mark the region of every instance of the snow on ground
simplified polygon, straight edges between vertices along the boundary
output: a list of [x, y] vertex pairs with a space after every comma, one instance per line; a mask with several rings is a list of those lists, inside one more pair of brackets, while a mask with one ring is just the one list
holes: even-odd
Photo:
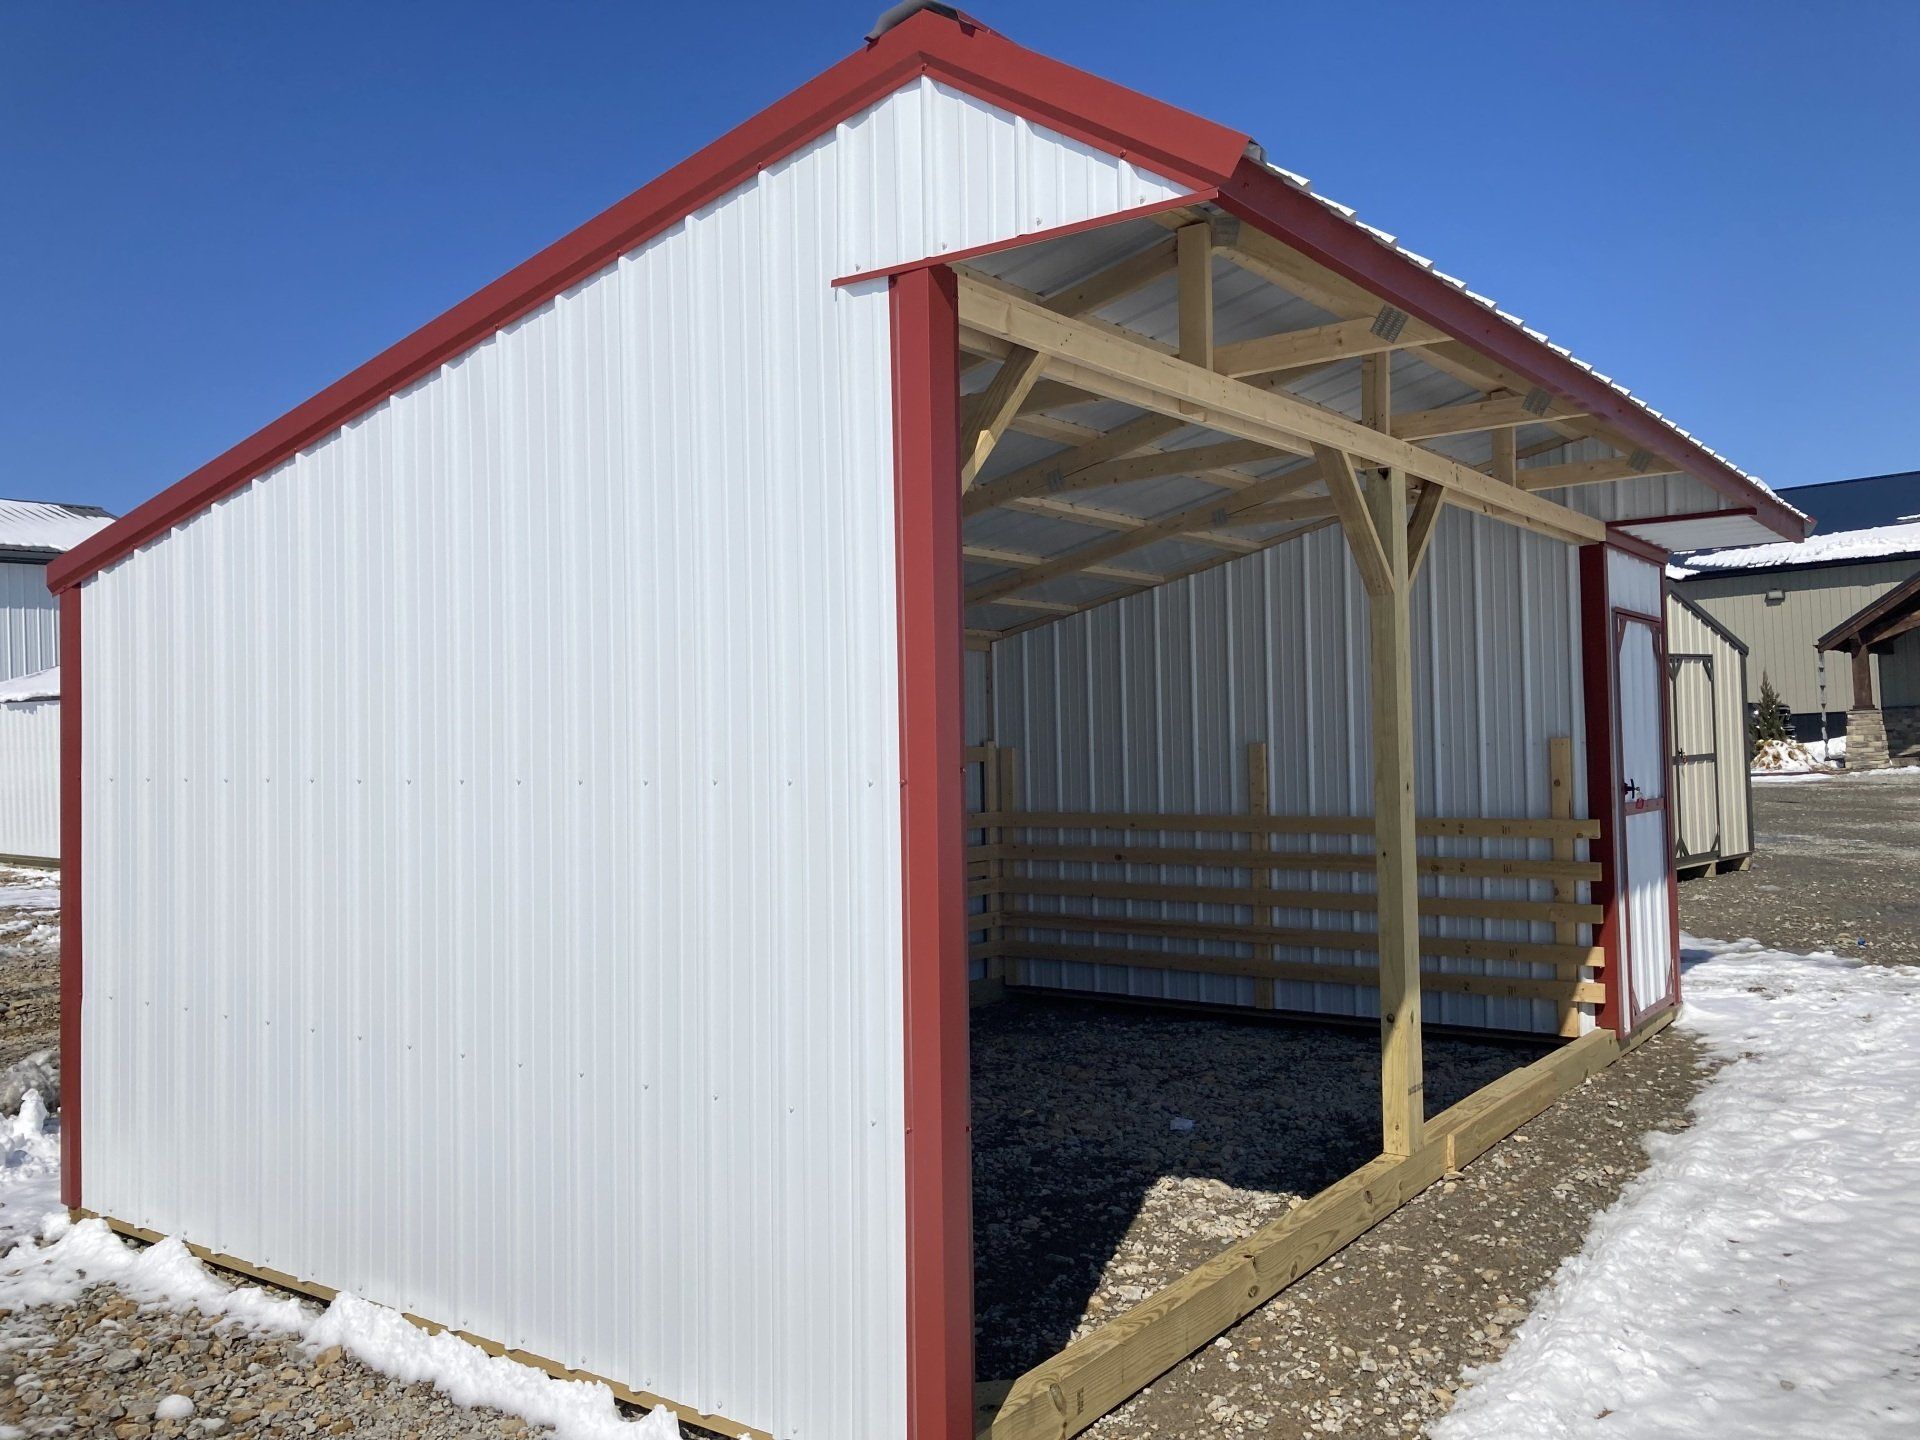
[[672, 1414], [662, 1407], [633, 1422], [621, 1414], [608, 1387], [596, 1383], [560, 1380], [509, 1359], [492, 1357], [448, 1332], [430, 1335], [394, 1311], [342, 1293], [323, 1311], [286, 1296], [230, 1282], [204, 1266], [176, 1239], [146, 1247], [129, 1244], [99, 1220], [69, 1221], [58, 1200], [58, 1132], [37, 1092], [30, 1092], [18, 1113], [0, 1122], [0, 1144], [5, 1150], [0, 1185], [0, 1310], [72, 1304], [90, 1287], [109, 1282], [142, 1304], [200, 1311], [251, 1329], [298, 1334], [316, 1351], [336, 1345], [371, 1368], [405, 1383], [427, 1381], [462, 1406], [488, 1406], [552, 1429], [561, 1440], [678, 1440], [682, 1433]]
[[1769, 951], [1750, 939], [1731, 944], [1685, 938], [1686, 1004], [1678, 1024], [1696, 1033], [1723, 1064], [1696, 1100], [1690, 1129], [1648, 1138], [1653, 1163], [1595, 1223], [1583, 1251], [1565, 1262], [1500, 1361], [1474, 1374], [1452, 1412], [1430, 1432], [1435, 1440], [1555, 1440], [1564, 1437], [1914, 1436], [1920, 1433], [1920, 1205], [1920, 971]]
[[1754, 771], [1751, 777], [1754, 783], [1778, 784], [1801, 783], [1816, 781], [1861, 782], [1909, 778], [1920, 773], [1920, 764], [1859, 771], [1812, 770], [1804, 771], [1770, 772]]

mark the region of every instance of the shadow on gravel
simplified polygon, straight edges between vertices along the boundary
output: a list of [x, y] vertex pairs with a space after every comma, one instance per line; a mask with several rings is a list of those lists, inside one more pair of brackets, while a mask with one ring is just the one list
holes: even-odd
[[[1111, 1317], [1373, 1158], [1379, 1151], [1378, 1032], [1219, 1014], [1168, 1013], [1099, 1002], [1020, 997], [974, 1011], [972, 1036], [977, 1367], [981, 1379], [1012, 1378], [1061, 1350], [1086, 1326]], [[1427, 1033], [1427, 1109], [1433, 1114], [1545, 1052], [1538, 1044], [1444, 1038]]]

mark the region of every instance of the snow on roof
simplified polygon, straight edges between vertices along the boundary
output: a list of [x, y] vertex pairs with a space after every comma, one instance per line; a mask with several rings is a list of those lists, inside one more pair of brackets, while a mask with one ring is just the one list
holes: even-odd
[[60, 698], [59, 668], [56, 666], [0, 681], [0, 704], [18, 703]]
[[112, 523], [114, 515], [98, 507], [26, 500], [0, 499], [0, 549], [39, 550], [64, 553]]
[[1670, 578], [1678, 579], [1723, 572], [1793, 568], [1822, 564], [1920, 555], [1920, 521], [1818, 535], [1799, 542], [1781, 542], [1692, 554], [1667, 568]]
[[1500, 308], [1495, 301], [1470, 289], [1465, 282], [1438, 269], [1432, 260], [1402, 246], [1395, 236], [1360, 219], [1356, 211], [1317, 192], [1308, 178], [1285, 169], [1260, 154], [1259, 161], [1267, 170], [1361, 230], [1405, 260], [1435, 276], [1501, 320], [1599, 380], [1667, 428], [1696, 445], [1740, 477], [1806, 520], [1811, 518], [1762, 479], [1739, 466], [1635, 395], [1632, 391], [1550, 339], [1545, 333], [1527, 325], [1521, 318]]

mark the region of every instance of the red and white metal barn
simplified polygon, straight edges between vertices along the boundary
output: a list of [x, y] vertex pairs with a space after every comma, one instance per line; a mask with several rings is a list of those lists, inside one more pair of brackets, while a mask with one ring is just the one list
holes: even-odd
[[[922, 4], [822, 75], [57, 561], [64, 677], [66, 1203], [293, 1284], [344, 1288], [737, 1433], [872, 1440], [1072, 1435], [1446, 1171], [1465, 1163], [1664, 1021], [1677, 999], [1660, 580], [1665, 549], [1803, 533], [1803, 516], [1624, 390], [1268, 162], [1247, 136], [1031, 53], [961, 14]], [[974, 1374], [968, 1077], [969, 1004], [1048, 988], [1293, 1015], [1380, 1017], [1380, 1158], [1020, 1377]], [[1545, 1057], [1441, 1111], [1423, 1096], [1422, 1024], [1549, 1038]]]

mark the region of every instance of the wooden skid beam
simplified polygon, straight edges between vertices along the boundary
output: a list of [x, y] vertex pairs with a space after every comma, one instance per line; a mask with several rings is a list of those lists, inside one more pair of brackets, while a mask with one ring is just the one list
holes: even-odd
[[1322, 446], [1342, 450], [1357, 463], [1394, 468], [1447, 487], [1451, 498], [1512, 523], [1538, 530], [1573, 544], [1604, 539], [1604, 523], [1509, 486], [1436, 453], [1285, 394], [1228, 378], [1156, 349], [1127, 332], [1053, 314], [1030, 297], [964, 273], [959, 284], [962, 325], [1006, 342], [1051, 356], [1049, 370], [1071, 383], [1131, 404], [1285, 450]]
[[1451, 1169], [1463, 1167], [1577, 1085], [1661, 1028], [1664, 1016], [1623, 1045], [1609, 1031], [1594, 1031], [1438, 1115], [1427, 1125], [1427, 1143], [1408, 1156], [1382, 1156], [1208, 1261], [1013, 1382], [1005, 1391], [987, 1390], [975, 1429], [981, 1440], [1068, 1440], [1365, 1232]]

